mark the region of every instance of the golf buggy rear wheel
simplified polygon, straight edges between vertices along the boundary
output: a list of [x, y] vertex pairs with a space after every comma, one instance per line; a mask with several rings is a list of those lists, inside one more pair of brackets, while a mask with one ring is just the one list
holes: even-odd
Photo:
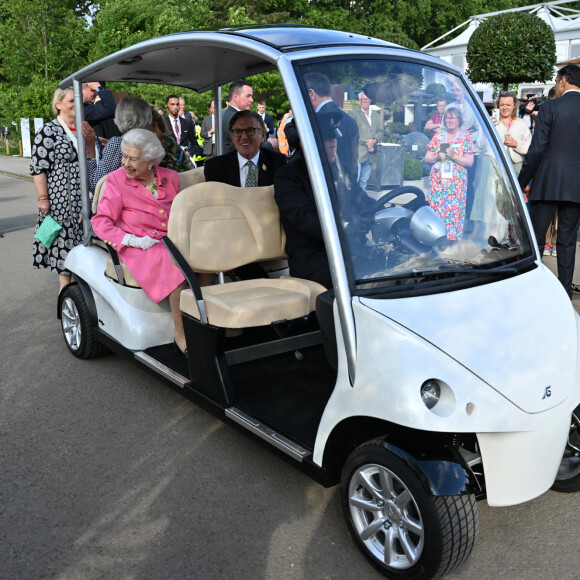
[[94, 330], [92, 326], [89, 310], [82, 292], [79, 286], [75, 284], [65, 288], [60, 302], [60, 316], [63, 335], [69, 351], [75, 356], [82, 359], [92, 358], [98, 356], [107, 352], [106, 347], [97, 341], [94, 335]]
[[560, 465], [556, 479], [551, 489], [555, 491], [570, 493], [580, 491], [580, 406], [578, 406], [572, 414], [569, 434], [562, 461]]
[[474, 495], [434, 496], [427, 491], [417, 475], [404, 461], [384, 447], [383, 441], [375, 440], [366, 443], [354, 450], [344, 466], [341, 482], [341, 495], [343, 511], [349, 530], [359, 548], [371, 563], [386, 577], [394, 579], [419, 579], [424, 580], [441, 577], [465, 561], [472, 551], [478, 531], [479, 518]]

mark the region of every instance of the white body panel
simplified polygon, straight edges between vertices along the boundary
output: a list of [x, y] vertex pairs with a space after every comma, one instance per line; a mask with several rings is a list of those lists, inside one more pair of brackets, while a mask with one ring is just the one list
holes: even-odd
[[[314, 451], [314, 462], [321, 464], [327, 439], [337, 424], [350, 417], [367, 416], [426, 431], [456, 433], [476, 433], [481, 444], [489, 505], [509, 505], [529, 500], [546, 491], [553, 483], [563, 452], [569, 427], [569, 416], [580, 400], [580, 381], [577, 375], [578, 320], [567, 298], [554, 301], [547, 317], [539, 317], [537, 307], [543, 296], [563, 293], [556, 278], [543, 266], [534, 271], [506, 280], [462, 290], [412, 298], [382, 299], [360, 298], [353, 301], [357, 333], [357, 371], [355, 384], [350, 387], [338, 328], [339, 373], [336, 386], [322, 418]], [[426, 380], [434, 378], [443, 384], [441, 400], [429, 411], [421, 400], [420, 387]], [[529, 342], [532, 337], [551, 337], [540, 345]], [[550, 364], [545, 366], [545, 348], [549, 348]], [[474, 413], [467, 413], [468, 402], [474, 405]], [[559, 369], [557, 375], [550, 375], [547, 370]], [[551, 386], [551, 396], [545, 396], [547, 386]]]
[[100, 328], [126, 348], [130, 350], [143, 350], [156, 345], [171, 343], [174, 338], [174, 328], [168, 298], [156, 304], [140, 289], [123, 286], [106, 277], [104, 273], [109, 254], [101, 248], [90, 246], [86, 247], [81, 245], [76, 247], [68, 253], [65, 263], [66, 268], [78, 277], [88, 283], [91, 288], [96, 306]]

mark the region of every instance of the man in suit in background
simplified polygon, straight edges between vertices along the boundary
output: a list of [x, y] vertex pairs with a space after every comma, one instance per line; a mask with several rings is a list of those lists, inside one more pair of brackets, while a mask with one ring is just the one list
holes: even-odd
[[[107, 138], [111, 138], [105, 134], [104, 123], [109, 120], [113, 122], [116, 109], [116, 104], [115, 99], [111, 91], [103, 89], [99, 82], [82, 83], [83, 106], [85, 119], [95, 131], [99, 148], [103, 147], [102, 146], [100, 139]], [[100, 103], [96, 106], [97, 95]]]
[[230, 84], [228, 92], [228, 99], [229, 105], [225, 110], [222, 119], [222, 132], [223, 154], [234, 151], [235, 149], [230, 132], [230, 122], [234, 115], [239, 111], [250, 110], [253, 103], [253, 89], [251, 83], [244, 80], [236, 80]]
[[267, 135], [264, 129], [262, 118], [254, 111], [244, 110], [236, 113], [230, 123], [229, 131], [234, 147], [234, 151], [207, 160], [204, 167], [205, 180], [220, 182], [239, 187], [272, 186], [275, 171], [287, 161], [283, 154], [260, 148]]
[[211, 101], [209, 108], [209, 115], [203, 119], [201, 127], [201, 135], [204, 140], [203, 154], [206, 158], [206, 160], [216, 156], [217, 148], [215, 142], [215, 126], [214, 105], [214, 101]]
[[185, 110], [186, 103], [184, 99], [185, 98], [180, 97], [179, 100], [179, 116], [188, 120], [195, 124], [196, 120], [193, 116], [191, 112]]
[[166, 117], [172, 130], [173, 135], [176, 141], [181, 147], [185, 149], [186, 153], [191, 156], [194, 154], [197, 143], [196, 138], [195, 126], [192, 122], [179, 116], [179, 97], [173, 94], [166, 97], [166, 103], [167, 113]]
[[273, 117], [265, 112], [266, 110], [266, 102], [263, 98], [257, 101], [257, 109], [258, 113], [262, 118], [268, 130], [268, 137], [274, 137], [274, 130]]
[[367, 183], [371, 174], [372, 166], [376, 160], [376, 156], [377, 146], [383, 136], [383, 130], [381, 126], [381, 121], [377, 112], [370, 109], [371, 100], [363, 91], [359, 95], [359, 103], [360, 107], [349, 112], [355, 121], [359, 131], [358, 156], [358, 184], [361, 189], [366, 191]]
[[518, 178], [520, 184], [524, 191], [529, 193], [531, 221], [539, 248], [543, 248], [547, 229], [556, 210], [558, 211], [557, 261], [559, 279], [570, 297], [572, 297], [572, 280], [574, 271], [576, 243], [580, 221], [580, 172], [577, 167], [580, 156], [580, 68], [576, 65], [566, 65], [557, 72], [555, 89], [557, 98], [541, 104], [536, 122], [533, 138]]
[[332, 125], [334, 116], [334, 124], [340, 124], [339, 128], [335, 129], [338, 147], [338, 158], [343, 171], [348, 177], [351, 184], [356, 183], [358, 175], [357, 156], [359, 137], [359, 133], [356, 122], [349, 116], [344, 113], [341, 108], [336, 105], [331, 96], [331, 85], [328, 77], [320, 73], [308, 73], [303, 76], [312, 108], [315, 112], [323, 115]]

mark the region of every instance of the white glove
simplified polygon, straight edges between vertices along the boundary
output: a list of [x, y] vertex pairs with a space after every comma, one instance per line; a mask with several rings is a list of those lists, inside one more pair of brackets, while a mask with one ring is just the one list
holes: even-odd
[[142, 237], [138, 237], [132, 234], [126, 234], [123, 239], [122, 244], [126, 246], [130, 246], [144, 250], [148, 250], [149, 249], [160, 242], [160, 240], [154, 239], [149, 236]]

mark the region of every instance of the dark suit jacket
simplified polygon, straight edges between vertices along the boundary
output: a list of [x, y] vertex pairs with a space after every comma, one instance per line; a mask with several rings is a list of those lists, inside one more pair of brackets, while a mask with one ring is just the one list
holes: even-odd
[[541, 103], [530, 148], [524, 159], [523, 165], [518, 180], [523, 188], [532, 180], [530, 201], [571, 202], [580, 203], [580, 181], [577, 166], [580, 155], [580, 92], [569, 92], [558, 98]]
[[275, 191], [274, 195], [280, 211], [280, 218], [286, 234], [286, 252], [289, 258], [289, 265], [291, 276], [312, 280], [322, 284], [328, 288], [332, 287], [330, 270], [317, 209], [315, 203], [312, 187], [305, 162], [299, 150], [288, 164], [280, 168], [276, 173], [274, 181]]
[[[235, 151], [207, 160], [204, 166], [204, 170], [205, 180], [219, 182], [239, 187], [241, 186], [240, 179], [240, 175], [237, 151]], [[266, 186], [274, 184], [274, 174], [276, 170], [286, 163], [286, 158], [282, 154], [261, 148], [258, 165], [258, 186]]]
[[[101, 136], [106, 139], [110, 139], [114, 136], [122, 136], [120, 131], [115, 123], [114, 118], [110, 118], [102, 120], [100, 123], [103, 135]], [[94, 107], [104, 107], [102, 100], [100, 100], [95, 102]]]
[[116, 108], [116, 103], [112, 92], [108, 90], [100, 90], [99, 93], [100, 101], [96, 104], [84, 102], [83, 104], [85, 120], [92, 126], [95, 131], [97, 137], [111, 137], [106, 136], [103, 127], [103, 121], [114, 119]]
[[267, 113], [265, 113], [264, 116], [264, 121], [268, 129], [268, 137], [269, 137], [273, 136], [274, 132], [274, 130], [273, 117]]
[[332, 100], [323, 106], [317, 114], [330, 114], [335, 113], [340, 120], [340, 124], [339, 129], [341, 136], [337, 138], [337, 154], [344, 172], [347, 172], [352, 182], [356, 181], [358, 174], [358, 169], [357, 165], [358, 153], [359, 131], [355, 120], [341, 109]]
[[235, 107], [230, 106], [223, 112], [222, 121], [223, 149], [223, 154], [231, 152], [235, 150], [231, 137], [229, 130], [229, 125], [232, 118], [238, 111]]
[[207, 156], [214, 156], [216, 149], [216, 145], [212, 143], [212, 136], [208, 135], [208, 133], [212, 128], [212, 117], [213, 116], [209, 115], [203, 119], [201, 127], [201, 136], [204, 140], [203, 154]]
[[[197, 143], [195, 125], [190, 121], [180, 116], [180, 141], [179, 145], [186, 148], [193, 155], [197, 147]], [[174, 137], [174, 122], [167, 112], [165, 116], [171, 130], [170, 135]]]

